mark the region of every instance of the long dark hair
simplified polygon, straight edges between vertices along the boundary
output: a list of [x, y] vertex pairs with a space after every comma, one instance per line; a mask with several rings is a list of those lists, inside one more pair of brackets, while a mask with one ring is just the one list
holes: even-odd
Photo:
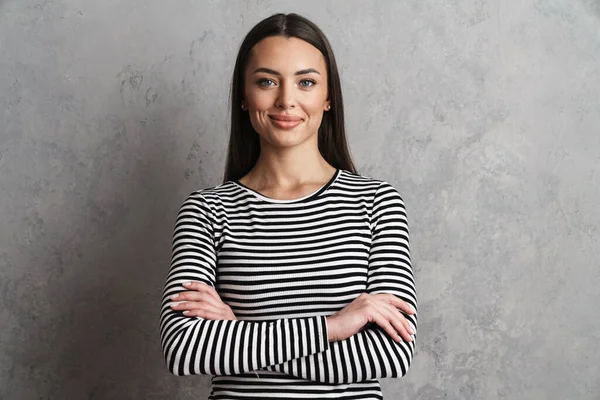
[[260, 153], [260, 143], [258, 135], [252, 126], [248, 113], [241, 110], [244, 88], [244, 75], [251, 51], [255, 44], [267, 37], [274, 36], [295, 37], [305, 41], [317, 48], [324, 56], [328, 70], [328, 97], [332, 110], [324, 113], [322, 121], [318, 131], [318, 144], [319, 150], [324, 159], [335, 168], [343, 169], [356, 173], [348, 148], [345, 132], [343, 104], [340, 80], [336, 62], [331, 46], [323, 32], [311, 21], [295, 13], [284, 14], [279, 12], [263, 20], [253, 27], [246, 36], [241, 45], [237, 57], [232, 80], [230, 97], [231, 105], [231, 127], [227, 158], [223, 182], [239, 179], [245, 175], [253, 168], [257, 161]]

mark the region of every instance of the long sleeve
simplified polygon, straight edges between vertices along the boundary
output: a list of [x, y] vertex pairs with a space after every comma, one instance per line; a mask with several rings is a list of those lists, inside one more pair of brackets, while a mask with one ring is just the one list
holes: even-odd
[[230, 375], [244, 373], [279, 364], [298, 358], [325, 351], [329, 347], [325, 316], [283, 319], [261, 322], [222, 320], [207, 320], [197, 317], [187, 317], [180, 311], [175, 311], [170, 308], [171, 301], [170, 296], [187, 290], [181, 284], [190, 281], [199, 281], [215, 287], [216, 267], [216, 254], [215, 221], [217, 217], [214, 205], [197, 191], [188, 196], [178, 212], [174, 231], [171, 264], [163, 291], [160, 313], [160, 328], [161, 346], [169, 370], [176, 375], [210, 374], [215, 375]]
[[[316, 382], [329, 383], [347, 383], [387, 377], [391, 378], [404, 376], [409, 368], [415, 351], [415, 342], [395, 342], [385, 331], [375, 324], [370, 324], [367, 328], [344, 340], [331, 342], [329, 350], [267, 368]], [[371, 223], [372, 239], [370, 251], [367, 284], [367, 292], [371, 294], [384, 293], [394, 294], [417, 309], [416, 292], [410, 257], [408, 221], [403, 200], [397, 190], [386, 182], [382, 182], [374, 195]], [[412, 315], [404, 314], [415, 332], [416, 339], [417, 314]]]

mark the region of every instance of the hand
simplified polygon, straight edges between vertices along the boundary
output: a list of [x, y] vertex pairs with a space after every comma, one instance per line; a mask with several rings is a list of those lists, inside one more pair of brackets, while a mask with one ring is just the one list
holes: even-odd
[[395, 341], [400, 342], [404, 339], [406, 341], [412, 341], [415, 333], [410, 324], [400, 311], [412, 315], [416, 313], [411, 306], [396, 296], [391, 294], [373, 294], [362, 293], [349, 304], [341, 310], [327, 318], [328, 336], [329, 341], [343, 340], [359, 332], [367, 323], [375, 323], [385, 330]]
[[187, 282], [183, 284], [186, 289], [190, 289], [191, 291], [182, 292], [169, 297], [174, 301], [171, 305], [171, 309], [179, 311], [184, 310], [183, 314], [189, 317], [199, 317], [210, 320], [238, 320], [229, 306], [223, 302], [213, 287], [204, 283], [198, 282]]

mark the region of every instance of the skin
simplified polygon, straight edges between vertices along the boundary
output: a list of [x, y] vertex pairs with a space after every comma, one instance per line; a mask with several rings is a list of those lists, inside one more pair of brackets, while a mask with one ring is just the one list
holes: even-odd
[[[240, 182], [268, 197], [279, 199], [292, 199], [302, 197], [311, 193], [327, 182], [333, 175], [336, 169], [323, 158], [318, 150], [318, 129], [330, 103], [328, 99], [327, 74], [327, 66], [322, 54], [314, 47], [303, 40], [276, 36], [265, 38], [254, 46], [245, 73], [244, 99], [242, 106], [248, 112], [250, 120], [259, 137], [261, 148], [261, 153], [254, 168], [245, 176], [241, 178]], [[269, 116], [283, 114], [302, 118], [302, 123], [290, 131], [278, 127]]]
[[[326, 62], [319, 50], [301, 39], [276, 36], [263, 39], [254, 46], [245, 73], [244, 99], [241, 107], [248, 112], [252, 125], [260, 137], [261, 153], [255, 166], [240, 182], [268, 197], [276, 199], [294, 199], [308, 195], [327, 183], [336, 171], [321, 155], [318, 149], [318, 131], [324, 112], [328, 112], [330, 104], [328, 97]], [[375, 323], [381, 327], [396, 341], [412, 341], [414, 332], [403, 314], [415, 314], [410, 305], [392, 294], [371, 294], [363, 293], [341, 310], [327, 318], [328, 340], [333, 341], [342, 340], [359, 332], [367, 323]], [[186, 316], [215, 320], [237, 320], [229, 306], [223, 302], [213, 287], [199, 282], [189, 282], [183, 286], [187, 291], [171, 297], [173, 310], [183, 311]], [[272, 121], [271, 115], [289, 115], [301, 118], [302, 122], [291, 130], [282, 129]]]

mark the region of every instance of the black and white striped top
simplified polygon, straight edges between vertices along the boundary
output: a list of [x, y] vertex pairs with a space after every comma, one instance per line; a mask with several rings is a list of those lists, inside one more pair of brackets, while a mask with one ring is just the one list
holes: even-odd
[[[161, 344], [169, 370], [175, 375], [213, 374], [210, 399], [301, 398], [383, 399], [378, 378], [403, 376], [409, 367], [415, 350], [415, 342], [396, 342], [378, 326], [372, 325], [345, 340], [328, 342], [326, 317], [337, 312], [362, 293], [393, 293], [417, 309], [415, 287], [409, 252], [409, 232], [403, 199], [389, 183], [338, 169], [330, 181], [314, 193], [300, 199], [282, 200], [268, 198], [236, 181], [229, 181], [214, 187], [193, 192], [185, 200], [178, 213], [174, 231], [171, 266], [164, 289], [160, 318]], [[171, 309], [169, 296], [186, 290], [181, 284], [187, 281], [200, 281], [214, 286], [224, 302], [230, 306], [238, 320], [206, 320], [196, 317], [187, 317]], [[405, 315], [416, 333], [417, 316]]]

